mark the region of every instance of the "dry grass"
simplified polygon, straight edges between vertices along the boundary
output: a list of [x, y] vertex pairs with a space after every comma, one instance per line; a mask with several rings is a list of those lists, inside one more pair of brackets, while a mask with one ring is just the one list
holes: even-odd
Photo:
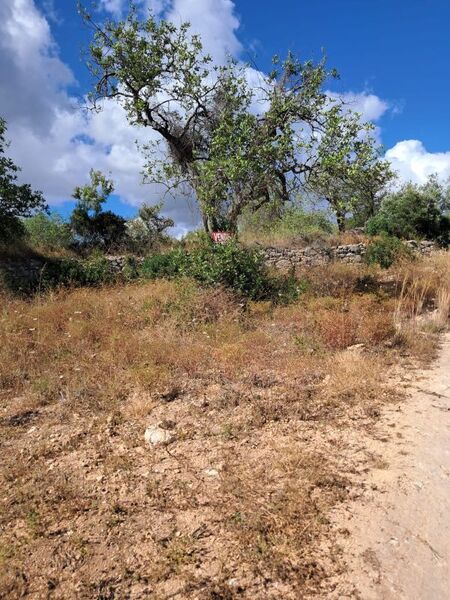
[[429, 258], [418, 263], [408, 263], [402, 272], [396, 273], [397, 278], [402, 280], [402, 286], [398, 297], [394, 314], [394, 323], [399, 339], [407, 340], [410, 347], [414, 349], [416, 353], [422, 348], [421, 352], [427, 359], [433, 352], [433, 347], [426, 333], [438, 333], [447, 327], [450, 310], [450, 262], [449, 253], [444, 251], [434, 254]]
[[367, 235], [351, 231], [330, 233], [319, 230], [312, 230], [308, 232], [299, 233], [294, 231], [277, 231], [276, 229], [267, 231], [255, 230], [245, 230], [239, 234], [239, 238], [242, 243], [249, 246], [260, 246], [265, 247], [270, 246], [282, 248], [304, 248], [312, 245], [325, 248], [343, 245], [347, 245], [361, 243], [367, 243], [368, 239]]
[[[1, 493], [0, 520], [0, 597], [111, 598], [298, 598], [313, 591], [336, 566], [318, 544], [327, 527], [329, 510], [349, 494], [349, 474], [368, 465], [351, 449], [359, 427], [369, 427], [392, 392], [385, 377], [391, 363], [431, 355], [436, 345], [435, 331], [420, 313], [434, 307], [435, 321], [442, 328], [449, 308], [448, 254], [396, 268], [382, 277], [378, 271], [347, 265], [333, 265], [309, 272], [310, 290], [297, 303], [283, 308], [259, 302], [245, 306], [224, 290], [202, 290], [190, 281], [153, 283], [98, 289], [63, 291], [27, 302], [2, 296], [0, 309]], [[172, 434], [172, 443], [150, 448], [143, 438], [146, 425], [158, 423]]]

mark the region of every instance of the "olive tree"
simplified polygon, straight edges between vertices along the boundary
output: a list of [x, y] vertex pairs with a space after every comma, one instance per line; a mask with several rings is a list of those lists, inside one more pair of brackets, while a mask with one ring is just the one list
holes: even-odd
[[[86, 10], [81, 10], [82, 16], [93, 32], [88, 65], [95, 81], [91, 97], [94, 106], [100, 109], [104, 100], [116, 100], [125, 109], [130, 124], [153, 130], [166, 145], [163, 156], [152, 142], [144, 147], [147, 157], [145, 180], [163, 183], [173, 190], [185, 186], [192, 190], [199, 205], [206, 231], [210, 232], [215, 229], [236, 230], [239, 216], [244, 209], [256, 210], [266, 203], [276, 200], [286, 201], [303, 186], [311, 174], [319, 165], [317, 153], [318, 139], [324, 134], [331, 106], [323, 84], [336, 73], [327, 70], [325, 63], [301, 62], [290, 53], [285, 61], [274, 60], [274, 71], [266, 76], [261, 75], [261, 85], [254, 89], [248, 84], [246, 67], [231, 61], [224, 65], [213, 65], [210, 57], [204, 53], [198, 36], [190, 35], [188, 22], [178, 26], [164, 20], [158, 20], [150, 13], [146, 19], [142, 19], [133, 7], [126, 19], [97, 24]], [[259, 115], [250, 109], [257, 95], [265, 109]]]

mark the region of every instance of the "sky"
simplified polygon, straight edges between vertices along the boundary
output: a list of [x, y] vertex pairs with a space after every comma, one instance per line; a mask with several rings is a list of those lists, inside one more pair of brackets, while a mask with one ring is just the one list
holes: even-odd
[[[340, 80], [330, 83], [329, 91], [343, 95], [353, 108], [375, 123], [387, 157], [402, 180], [424, 181], [429, 174], [436, 172], [442, 179], [450, 175], [450, 1], [443, 0], [278, 0], [139, 0], [143, 10], [148, 9], [178, 24], [186, 20], [191, 22], [193, 31], [201, 35], [206, 50], [220, 63], [230, 54], [239, 61], [250, 63], [255, 70], [269, 71], [273, 54], [285, 55], [289, 48], [303, 59], [319, 59], [326, 53], [329, 66], [338, 68]], [[148, 131], [130, 127], [121, 108], [110, 101], [99, 114], [82, 110], [92, 81], [81, 56], [89, 41], [89, 35], [77, 13], [76, 0], [0, 0], [0, 114], [8, 122], [9, 153], [22, 168], [21, 178], [44, 192], [50, 205], [66, 216], [74, 205], [70, 200], [74, 187], [88, 181], [90, 167], [111, 175], [116, 185], [116, 192], [108, 207], [127, 217], [133, 216], [142, 202], [157, 202], [162, 195], [158, 187], [141, 184], [142, 158], [134, 142], [148, 140]], [[176, 233], [182, 233], [196, 226], [198, 216], [184, 198], [166, 199], [164, 211], [176, 221]], [[108, 16], [118, 18], [126, 12], [129, 0], [99, 0], [98, 20]]]

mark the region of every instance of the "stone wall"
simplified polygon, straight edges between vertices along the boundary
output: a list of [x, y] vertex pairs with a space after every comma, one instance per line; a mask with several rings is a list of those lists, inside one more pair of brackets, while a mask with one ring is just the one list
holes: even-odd
[[[332, 247], [321, 247], [291, 248], [271, 247], [264, 249], [267, 265], [286, 271], [299, 266], [308, 267], [322, 265], [335, 261], [347, 263], [361, 263], [367, 247], [362, 243], [343, 245]], [[0, 258], [0, 278], [9, 288], [9, 283], [13, 287], [26, 289], [29, 283], [38, 288], [41, 278], [48, 268], [48, 260], [41, 258]], [[414, 251], [421, 254], [428, 254], [437, 248], [433, 242], [411, 240], [404, 243]], [[129, 260], [126, 256], [109, 255], [105, 257], [110, 263], [112, 272], [121, 273]], [[145, 259], [137, 257], [134, 260], [137, 265]]]
[[30, 281], [38, 281], [45, 266], [45, 260], [37, 258], [0, 258], [0, 278], [21, 281], [25, 282]]
[[[362, 243], [343, 245], [332, 247], [316, 247], [312, 246], [304, 248], [292, 248], [270, 247], [264, 250], [267, 264], [281, 270], [288, 270], [293, 267], [302, 266], [317, 266], [336, 261], [347, 263], [361, 263], [366, 251], [366, 245]], [[404, 243], [415, 252], [422, 254], [428, 254], [437, 248], [434, 242], [409, 240]]]

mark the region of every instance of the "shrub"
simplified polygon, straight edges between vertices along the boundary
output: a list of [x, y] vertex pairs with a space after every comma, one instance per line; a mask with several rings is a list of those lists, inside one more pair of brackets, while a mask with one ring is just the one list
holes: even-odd
[[334, 232], [335, 227], [328, 217], [327, 213], [323, 211], [307, 211], [292, 205], [276, 211], [276, 207], [266, 206], [262, 208], [254, 214], [246, 215], [241, 224], [241, 236], [245, 241], [260, 240], [267, 240], [275, 242], [288, 242], [296, 237], [308, 242], [326, 236]]
[[377, 214], [368, 221], [366, 229], [371, 236], [383, 233], [405, 239], [418, 239], [423, 238], [434, 240], [443, 245], [448, 245], [450, 240], [450, 218], [445, 214], [443, 202], [438, 192], [440, 188], [431, 181], [421, 186], [410, 183], [406, 184], [397, 192], [385, 198]]
[[52, 259], [47, 262], [40, 273], [39, 281], [30, 282], [30, 288], [48, 289], [64, 285], [87, 286], [97, 286], [113, 282], [117, 278], [117, 274], [113, 270], [111, 264], [106, 258], [98, 254], [93, 254], [88, 259], [82, 260], [78, 259], [62, 258]]
[[46, 247], [51, 249], [68, 248], [74, 241], [70, 227], [59, 215], [55, 213], [48, 215], [43, 212], [41, 212], [23, 221], [27, 236], [32, 245], [38, 247]]
[[377, 238], [373, 239], [367, 248], [364, 259], [367, 264], [377, 264], [384, 268], [389, 268], [396, 260], [402, 256], [411, 256], [411, 252], [398, 238], [384, 234]]
[[243, 248], [233, 241], [226, 244], [206, 245], [195, 248], [188, 252], [181, 249], [177, 249], [165, 254], [155, 254], [146, 258], [140, 269], [141, 275], [147, 278], [186, 276], [191, 277], [205, 286], [223, 285], [233, 290], [241, 296], [253, 299], [273, 298], [282, 301], [288, 301], [299, 294], [299, 282], [292, 277], [275, 277], [270, 275], [264, 263], [262, 254], [254, 250]]
[[176, 249], [166, 253], [155, 253], [146, 257], [140, 267], [139, 272], [144, 278], [151, 279], [163, 277], [164, 278], [170, 278], [174, 277], [182, 272], [182, 264], [186, 259], [186, 252], [180, 249]]

